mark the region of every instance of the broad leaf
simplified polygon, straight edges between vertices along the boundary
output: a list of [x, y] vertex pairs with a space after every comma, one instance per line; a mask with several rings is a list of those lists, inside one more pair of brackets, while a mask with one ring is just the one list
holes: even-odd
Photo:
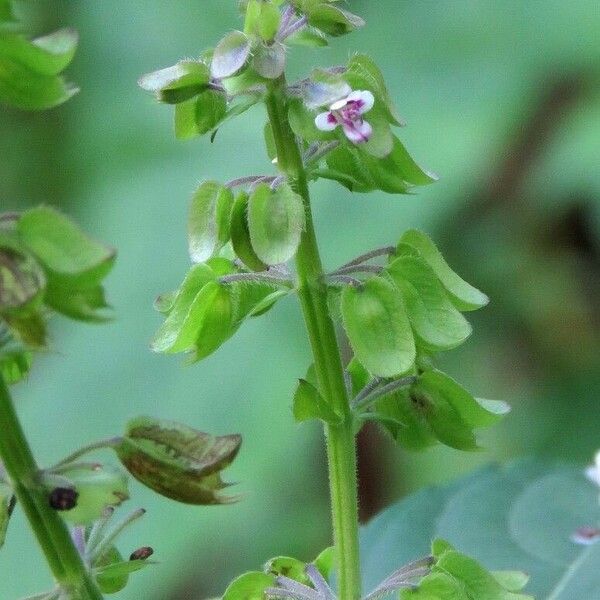
[[74, 288], [84, 287], [90, 288], [99, 284], [113, 266], [116, 251], [97, 242], [89, 237], [69, 219], [54, 209], [42, 206], [25, 211], [17, 222], [17, 230], [24, 244], [36, 257], [45, 268], [51, 281]]
[[203, 262], [212, 256], [228, 241], [230, 232], [230, 215], [234, 199], [230, 189], [214, 181], [208, 181], [201, 184], [192, 197], [188, 220], [188, 242], [190, 258], [194, 262]]
[[356, 357], [374, 376], [391, 377], [405, 373], [413, 367], [416, 355], [414, 340], [403, 301], [397, 289], [389, 282], [376, 276], [359, 286], [349, 286], [342, 292], [341, 309], [345, 329]]
[[293, 411], [295, 419], [300, 422], [312, 419], [320, 419], [325, 422], [330, 423], [341, 423], [341, 418], [320, 394], [318, 390], [311, 383], [301, 378], [293, 398]]
[[295, 255], [305, 223], [305, 214], [302, 199], [288, 184], [283, 184], [273, 191], [267, 184], [259, 184], [251, 195], [248, 205], [248, 223], [251, 242], [253, 248], [260, 260], [267, 264], [274, 265], [286, 262]]
[[234, 251], [238, 258], [248, 267], [254, 271], [264, 271], [268, 266], [259, 258], [252, 245], [251, 241], [247, 214], [249, 197], [246, 192], [241, 192], [235, 200], [232, 210], [231, 217], [231, 240]]
[[221, 480], [220, 472], [232, 462], [239, 451], [241, 440], [240, 435], [213, 436], [179, 423], [143, 417], [132, 420], [128, 425], [126, 434], [115, 449], [122, 463], [135, 478], [148, 487], [165, 496], [181, 502], [193, 504], [222, 504], [232, 502], [237, 498], [222, 495], [220, 491], [228, 485]]
[[[446, 538], [462, 553], [468, 554], [488, 569], [521, 569], [531, 576], [525, 592], [539, 599], [566, 600], [596, 598], [600, 583], [600, 543], [584, 546], [573, 543], [571, 537], [576, 528], [597, 523], [600, 518], [597, 488], [587, 481], [582, 469], [563, 466], [553, 466], [533, 461], [519, 461], [507, 467], [488, 467], [450, 485], [422, 490], [383, 512], [361, 531], [362, 558], [366, 589], [370, 589], [397, 567], [429, 552], [429, 540], [438, 537]], [[509, 591], [514, 591], [501, 573], [494, 573], [495, 578]], [[455, 565], [450, 561], [446, 566], [453, 571]]]
[[264, 591], [275, 583], [275, 576], [273, 575], [257, 571], [246, 573], [234, 580], [228, 587], [223, 595], [221, 600], [265, 600]]
[[449, 266], [431, 239], [423, 233], [417, 230], [409, 230], [400, 238], [400, 243], [409, 245], [418, 250], [423, 259], [427, 262], [436, 274], [450, 295], [451, 299], [457, 308], [462, 311], [471, 311], [485, 306], [489, 301], [487, 296], [460, 278]]
[[357, 28], [364, 26], [364, 20], [358, 16], [350, 12], [323, 2], [322, 2], [309, 11], [308, 15], [308, 20], [310, 25], [318, 29], [331, 36], [340, 36], [351, 32]]
[[444, 350], [453, 348], [464, 342], [471, 333], [471, 327], [468, 322], [449, 300], [445, 290], [433, 270], [423, 259], [410, 256], [400, 256], [388, 265], [386, 270], [402, 294], [411, 325], [417, 337], [428, 350]]
[[145, 90], [155, 93], [160, 101], [172, 104], [178, 104], [194, 97], [206, 88], [210, 79], [210, 74], [207, 65], [200, 61], [184, 60], [174, 65], [142, 76], [138, 83]]
[[212, 76], [218, 79], [227, 78], [236, 74], [244, 67], [250, 56], [251, 44], [249, 39], [244, 33], [237, 31], [233, 31], [228, 34], [219, 42], [214, 51], [212, 59], [211, 68]]

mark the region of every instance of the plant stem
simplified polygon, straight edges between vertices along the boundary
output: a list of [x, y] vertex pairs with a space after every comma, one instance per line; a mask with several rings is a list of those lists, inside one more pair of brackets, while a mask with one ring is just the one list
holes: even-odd
[[356, 442], [339, 347], [333, 322], [329, 313], [324, 275], [313, 224], [307, 178], [298, 144], [288, 121], [285, 88], [285, 80], [283, 76], [268, 85], [266, 104], [278, 154], [278, 166], [287, 177], [290, 184], [302, 197], [306, 216], [306, 224], [297, 253], [296, 260], [298, 279], [297, 288], [312, 350], [315, 369], [321, 394], [344, 419], [340, 425], [325, 425], [329, 471], [332, 517], [338, 567], [339, 600], [359, 600], [361, 591], [358, 538], [358, 509], [356, 459]]
[[61, 517], [49, 504], [48, 493], [41, 484], [38, 477], [39, 471], [14, 409], [7, 386], [0, 375], [0, 455], [10, 479], [15, 494], [41, 547], [51, 571], [59, 585], [70, 592], [74, 600], [102, 600], [102, 595], [88, 573], [71, 537], [67, 527]]

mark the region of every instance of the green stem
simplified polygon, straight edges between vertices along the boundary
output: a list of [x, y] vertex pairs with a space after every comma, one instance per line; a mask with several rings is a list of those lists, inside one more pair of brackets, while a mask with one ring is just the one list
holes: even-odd
[[306, 225], [296, 257], [299, 296], [313, 354], [315, 369], [321, 394], [343, 418], [341, 425], [325, 425], [329, 471], [333, 529], [338, 565], [339, 600], [359, 600], [361, 591], [358, 539], [358, 509], [355, 434], [339, 347], [333, 322], [328, 309], [326, 285], [313, 224], [307, 178], [297, 141], [289, 124], [285, 91], [285, 81], [282, 77], [270, 83], [266, 99], [267, 109], [277, 150], [277, 164], [295, 190], [303, 199], [306, 216]]
[[61, 517], [49, 504], [47, 491], [39, 482], [39, 471], [14, 409], [7, 386], [0, 375], [0, 455], [10, 479], [16, 496], [42, 549], [48, 564], [58, 584], [70, 593], [75, 600], [102, 600], [102, 595], [90, 576], [72, 540], [67, 527]]

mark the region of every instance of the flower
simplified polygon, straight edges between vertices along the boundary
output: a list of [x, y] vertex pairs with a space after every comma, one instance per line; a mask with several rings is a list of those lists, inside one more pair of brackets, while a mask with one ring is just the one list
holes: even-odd
[[375, 100], [373, 94], [369, 91], [361, 91], [357, 90], [351, 92], [348, 96], [335, 102], [329, 106], [329, 110], [316, 116], [315, 120], [315, 124], [318, 129], [322, 131], [332, 131], [339, 125], [341, 125], [346, 136], [349, 140], [355, 144], [363, 143], [369, 140], [373, 131], [371, 125], [363, 119], [363, 114], [369, 111], [373, 106]]
[[585, 473], [588, 479], [600, 487], [600, 451], [598, 451], [595, 456], [594, 464], [586, 468]]

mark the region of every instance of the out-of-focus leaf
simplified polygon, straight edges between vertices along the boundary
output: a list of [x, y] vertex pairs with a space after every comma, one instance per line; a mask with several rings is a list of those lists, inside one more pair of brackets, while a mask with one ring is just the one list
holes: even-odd
[[416, 355], [414, 340], [410, 325], [400, 293], [390, 282], [376, 276], [357, 287], [350, 286], [345, 288], [342, 294], [341, 307], [344, 325], [356, 357], [372, 374], [383, 377], [391, 377], [405, 373], [413, 367]]
[[0, 237], [0, 314], [26, 315], [40, 307], [46, 282], [46, 278], [43, 271], [35, 259], [27, 253], [20, 251], [13, 245], [5, 245]]
[[12, 488], [7, 484], [0, 480], [0, 550], [4, 544], [7, 530], [10, 518], [15, 505], [15, 499]]
[[466, 282], [451, 269], [431, 239], [420, 231], [414, 229], [405, 232], [399, 242], [416, 248], [423, 258], [432, 268], [450, 295], [451, 300], [459, 310], [464, 311], [476, 310], [486, 305], [489, 301], [487, 296]]
[[24, 244], [36, 257], [47, 271], [50, 281], [62, 285], [76, 288], [83, 287], [90, 288], [99, 284], [113, 266], [116, 251], [97, 242], [89, 237], [69, 219], [54, 209], [42, 206], [25, 211], [17, 222], [17, 230]]
[[214, 51], [212, 59], [211, 68], [212, 76], [218, 79], [227, 78], [236, 74], [244, 67], [250, 56], [251, 46], [250, 40], [243, 32], [237, 31], [233, 31], [228, 34], [219, 42]]
[[267, 184], [259, 184], [250, 197], [248, 205], [248, 225], [252, 246], [260, 260], [267, 264], [274, 265], [288, 261], [295, 255], [305, 223], [305, 214], [302, 199], [288, 184], [283, 184], [273, 191]]
[[100, 286], [80, 289], [72, 289], [66, 288], [60, 284], [48, 285], [45, 296], [45, 303], [54, 310], [70, 318], [86, 322], [99, 323], [108, 321], [112, 319], [111, 307], [106, 301], [104, 289]]
[[188, 242], [190, 258], [195, 262], [203, 262], [212, 256], [229, 240], [230, 230], [230, 215], [234, 199], [233, 194], [230, 189], [215, 181], [207, 181], [202, 183], [193, 195], [188, 218]]
[[196, 430], [183, 424], [143, 417], [132, 420], [128, 425], [126, 434], [115, 449], [122, 463], [137, 480], [160, 494], [181, 502], [193, 504], [223, 504], [235, 501], [237, 498], [224, 496], [219, 491], [228, 485], [220, 479], [220, 472], [233, 461], [239, 450], [241, 443], [241, 435], [214, 436]]
[[23, 379], [29, 371], [32, 360], [31, 353], [23, 343], [15, 337], [15, 333], [9, 329], [8, 324], [4, 322], [0, 318], [0, 374], [5, 382], [9, 385], [17, 383]]
[[269, 1], [259, 0], [249, 0], [246, 8], [245, 33], [260, 36], [266, 42], [271, 42], [274, 38], [279, 28], [281, 17], [280, 11], [276, 5]]
[[[600, 516], [596, 487], [588, 482], [580, 468], [546, 465], [542, 461], [516, 461], [507, 467], [488, 467], [447, 486], [422, 490], [383, 512], [361, 531], [363, 571], [367, 587], [375, 586], [391, 570], [429, 552], [428, 540], [438, 537], [446, 538], [461, 552], [471, 556], [487, 569], [521, 569], [531, 576], [525, 592], [537, 597], [558, 600], [572, 600], [576, 598], [595, 598], [600, 585], [600, 576], [597, 566], [600, 559], [600, 544], [581, 546], [571, 542], [571, 533], [584, 524], [597, 523]], [[505, 590], [515, 592], [524, 581], [521, 575], [518, 585], [508, 583], [496, 572], [491, 573]], [[455, 565], [453, 557], [447, 566], [452, 572]], [[448, 549], [441, 546], [438, 553], [442, 556]], [[474, 598], [486, 597], [475, 594]]]
[[264, 591], [275, 583], [275, 576], [262, 572], [257, 571], [246, 573], [237, 578], [230, 584], [224, 593], [221, 600], [264, 600]]

